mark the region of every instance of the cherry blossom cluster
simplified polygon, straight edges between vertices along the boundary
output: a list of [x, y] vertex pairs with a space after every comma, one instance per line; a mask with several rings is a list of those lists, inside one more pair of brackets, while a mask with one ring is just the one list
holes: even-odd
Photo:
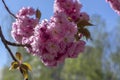
[[82, 7], [81, 3], [77, 0], [55, 0], [54, 3], [54, 15], [48, 20], [46, 19], [39, 22], [39, 19], [35, 17], [36, 12], [33, 8], [29, 7], [23, 8], [18, 12], [16, 21], [13, 24], [11, 34], [12, 32], [12, 36], [16, 41], [17, 43], [24, 44], [28, 44], [31, 46], [29, 47], [25, 47], [27, 50], [28, 51], [34, 55], [35, 55], [39, 56], [42, 62], [47, 66], [56, 66], [59, 64], [64, 62], [66, 58], [76, 58], [80, 52], [83, 52], [85, 47], [85, 40], [84, 42], [81, 38], [78, 40], [76, 40], [75, 35], [77, 35], [78, 31], [77, 22], [81, 20], [89, 20], [89, 18], [88, 14], [84, 12], [80, 12], [80, 11]]
[[28, 39], [29, 38], [34, 34], [34, 30], [35, 26], [39, 23], [39, 21], [36, 17], [36, 19], [31, 17], [29, 17], [35, 15], [35, 10], [33, 8], [27, 7], [28, 8], [23, 8], [19, 11], [17, 15], [16, 14], [17, 18], [16, 21], [13, 23], [12, 28], [12, 32], [11, 30], [12, 36], [18, 43], [24, 44], [24, 40]]
[[54, 12], [64, 12], [68, 17], [72, 19], [72, 21], [77, 22], [79, 20], [84, 20], [82, 19], [86, 20], [89, 20], [89, 18], [88, 14], [84, 12], [80, 12], [80, 11], [82, 7], [82, 4], [78, 1], [80, 0], [55, 0], [54, 7]]
[[120, 15], [120, 0], [105, 0], [110, 4], [111, 8], [113, 8], [114, 11]]

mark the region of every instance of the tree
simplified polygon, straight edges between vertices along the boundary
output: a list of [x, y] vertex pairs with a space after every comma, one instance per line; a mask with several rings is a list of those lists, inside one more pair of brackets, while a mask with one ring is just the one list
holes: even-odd
[[[25, 80], [30, 80], [33, 78], [39, 79], [39, 78], [43, 79], [58, 80], [64, 79], [67, 80], [71, 79], [76, 80], [82, 79], [86, 80], [91, 80], [95, 79], [102, 80], [100, 79], [112, 80], [116, 79], [116, 76], [112, 76], [113, 74], [110, 69], [109, 71], [108, 69], [104, 71], [103, 72], [104, 64], [106, 68], [106, 64], [102, 62], [103, 58], [104, 54], [106, 50], [104, 49], [108, 49], [109, 43], [105, 44], [108, 40], [108, 38], [106, 39], [104, 38], [109, 36], [104, 31], [101, 33], [102, 30], [106, 30], [103, 27], [99, 34], [94, 35], [94, 40], [95, 45], [92, 44], [92, 48], [88, 46], [86, 51], [83, 55], [81, 54], [77, 61], [77, 59], [76, 59], [75, 63], [71, 60], [67, 60], [65, 64], [64, 61], [67, 58], [72, 58], [79, 55], [77, 55], [77, 54], [84, 51], [83, 50], [85, 45], [85, 41], [81, 38], [85, 37], [86, 39], [91, 38], [90, 32], [86, 26], [90, 26], [94, 25], [89, 22], [89, 16], [88, 14], [84, 12], [80, 12], [82, 6], [78, 0], [74, 1], [67, 1], [69, 0], [64, 1], [66, 4], [63, 4], [63, 1], [55, 0], [54, 7], [54, 14], [52, 18], [48, 21], [49, 20], [43, 20], [40, 24], [39, 21], [41, 16], [41, 12], [37, 9], [38, 10], [34, 10], [34, 9], [29, 7], [25, 8], [23, 8], [19, 11], [17, 15], [14, 15], [9, 9], [5, 3], [4, 0], [2, 0], [2, 2], [9, 13], [11, 15], [16, 19], [12, 26], [12, 34], [13, 38], [19, 43], [13, 43], [6, 40], [2, 32], [1, 25], [0, 28], [0, 34], [1, 40], [5, 46], [14, 61], [11, 64], [11, 69], [19, 69], [24, 79]], [[31, 68], [29, 64], [28, 63], [26, 64], [21, 61], [22, 57], [21, 58], [21, 53], [25, 53], [27, 52], [20, 48], [17, 50], [22, 52], [16, 52], [16, 53], [15, 57], [8, 45], [17, 46], [21, 46], [27, 48], [28, 52], [30, 52], [35, 55], [39, 56], [42, 61], [48, 67], [44, 68], [46, 67], [40, 63], [39, 60], [35, 60], [33, 57], [29, 56], [29, 60], [26, 56], [24, 60], [34, 65], [38, 65], [38, 63], [42, 65], [40, 66], [36, 66], [35, 69], [33, 67], [33, 72], [39, 73], [40, 75], [34, 74], [38, 76], [33, 77], [29, 74], [29, 70], [31, 70]], [[117, 0], [115, 4], [111, 0], [107, 0], [111, 5], [113, 9], [115, 9], [118, 13], [118, 15], [120, 10], [119, 10], [118, 6], [115, 6], [116, 3], [120, 4], [118, 0]], [[57, 68], [48, 68], [51, 66], [57, 66], [60, 62], [64, 63], [62, 64]], [[98, 20], [98, 22], [100, 21], [101, 22], [100, 18], [98, 19], [97, 19], [96, 18], [92, 20]], [[99, 28], [97, 29], [96, 27], [96, 31], [99, 32]], [[98, 38], [102, 38], [104, 40], [99, 40]], [[104, 22], [102, 22], [102, 26], [104, 26]], [[16, 77], [12, 77], [12, 79], [16, 79]], [[73, 64], [75, 64], [70, 66], [71, 62]], [[88, 52], [92, 52], [89, 55]], [[116, 60], [114, 59], [114, 61], [118, 61]], [[97, 54], [93, 53], [96, 52]], [[3, 71], [6, 71], [6, 67], [5, 70]], [[8, 77], [4, 78], [7, 79]], [[45, 73], [48, 72], [48, 74]], [[75, 74], [70, 74], [73, 73]]]
[[[119, 71], [120, 69], [120, 57], [119, 59], [120, 55], [120, 44], [119, 46], [120, 38], [120, 23], [119, 25], [120, 21], [120, 17], [119, 19], [118, 17], [117, 24], [114, 29], [113, 28], [111, 32], [114, 32], [110, 34], [111, 36], [109, 36], [109, 39], [111, 39], [111, 52], [112, 50], [110, 57], [111, 63], [112, 67], [111, 65], [113, 73], [117, 76], [118, 79], [120, 79], [120, 75], [119, 77], [120, 73]], [[112, 40], [111, 38], [112, 37]], [[114, 45], [113, 46], [113, 44], [114, 44]]]
[[82, 55], [82, 52], [79, 57], [74, 60], [70, 59], [67, 60], [62, 73], [60, 74], [63, 74], [64, 77], [62, 78], [65, 80], [94, 80], [92, 79], [97, 80], [95, 79], [99, 80], [102, 80], [103, 76], [102, 67], [102, 61], [101, 63], [102, 56], [101, 51], [98, 49], [90, 47], [87, 47], [86, 51]]

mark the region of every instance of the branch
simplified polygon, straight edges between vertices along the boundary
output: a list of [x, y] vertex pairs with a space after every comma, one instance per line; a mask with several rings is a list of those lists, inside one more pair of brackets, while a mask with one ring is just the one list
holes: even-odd
[[8, 45], [21, 47], [30, 47], [30, 45], [28, 44], [21, 44], [10, 42], [6, 40], [5, 40]]
[[8, 51], [10, 55], [14, 61], [18, 61], [17, 60], [14, 56], [12, 52], [8, 46], [4, 37], [1, 29], [1, 25], [0, 28], [0, 36], [3, 43], [5, 47]]
[[[10, 48], [9, 49], [8, 45], [16, 46], [20, 46], [25, 47], [26, 46], [30, 47], [30, 45], [26, 44], [25, 45], [14, 43], [7, 41], [3, 35], [2, 30], [0, 25], [0, 36], [3, 43], [5, 47], [8, 51], [13, 60], [19, 62], [15, 57], [12, 52]], [[24, 74], [22, 70], [20, 69], [21, 74], [24, 76]], [[29, 79], [24, 79], [27, 80]]]
[[9, 14], [15, 18], [17, 18], [9, 9], [6, 4], [4, 0], [2, 0], [2, 2], [4, 5]]
[[[21, 44], [13, 43], [6, 40], [4, 36], [3, 35], [1, 28], [1, 25], [0, 27], [0, 36], [1, 40], [3, 43], [5, 47], [8, 51], [13, 60], [19, 62], [15, 57], [12, 52], [10, 48], [9, 49], [8, 45], [17, 46], [26, 47], [24, 46], [28, 47], [32, 47], [28, 44], [23, 44], [25, 45]], [[2, 4], [3, 3], [5, 8], [9, 14], [15, 18], [17, 18], [9, 9], [6, 4], [4, 0], [2, 0]], [[24, 76], [22, 70], [20, 69], [21, 74]], [[24, 79], [27, 80], [29, 79]]]

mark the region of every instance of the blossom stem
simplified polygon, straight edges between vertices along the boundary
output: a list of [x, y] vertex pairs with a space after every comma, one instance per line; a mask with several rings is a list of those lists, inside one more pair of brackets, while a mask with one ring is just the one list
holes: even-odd
[[4, 5], [9, 14], [15, 18], [17, 18], [9, 9], [6, 4], [4, 0], [2, 0], [2, 2]]

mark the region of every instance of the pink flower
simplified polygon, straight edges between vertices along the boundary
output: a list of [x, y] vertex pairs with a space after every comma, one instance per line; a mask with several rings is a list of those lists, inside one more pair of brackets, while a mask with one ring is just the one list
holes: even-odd
[[32, 44], [31, 42], [31, 45], [33, 49], [32, 53], [38, 56], [39, 56], [43, 63], [47, 66], [55, 66], [63, 62], [67, 58], [68, 54], [66, 52], [68, 44], [74, 41], [75, 39], [75, 37], [74, 37], [77, 32], [77, 28], [76, 24], [73, 24], [75, 23], [69, 21], [67, 18], [67, 16], [63, 13], [55, 13], [53, 17], [51, 17], [50, 21], [47, 20], [43, 20], [40, 24], [35, 27], [34, 32], [34, 40]]
[[[32, 10], [33, 12], [33, 9], [31, 8], [22, 8], [24, 9], [20, 10], [19, 14], [18, 12], [19, 17], [17, 18], [15, 22], [13, 22], [12, 29], [11, 33], [13, 38], [18, 42], [22, 44], [24, 44], [23, 39], [23, 38], [27, 38], [31, 37], [34, 33], [34, 27], [39, 23], [38, 19], [31, 18], [32, 14], [33, 15], [35, 15], [35, 13], [33, 14]], [[24, 11], [25, 13], [23, 16]], [[28, 15], [30, 16], [25, 16]]]
[[81, 3], [77, 0], [55, 0], [54, 5], [54, 10], [55, 14], [57, 12], [63, 12], [64, 13], [74, 21], [75, 21], [79, 18], [80, 12], [80, 11], [82, 7]]
[[43, 20], [41, 23], [34, 28], [34, 36], [33, 34], [34, 40], [32, 44], [31, 42], [31, 46], [33, 50], [31, 53], [33, 53], [35, 55], [41, 56], [41, 53], [44, 51], [41, 49], [44, 49], [46, 41], [50, 39], [50, 35], [47, 33], [47, 29], [49, 22], [47, 20]]
[[37, 55], [38, 56], [39, 56], [43, 63], [47, 66], [55, 66], [59, 64], [59, 62], [62, 62], [59, 60], [63, 60], [61, 59], [62, 57], [63, 56], [59, 57], [58, 58], [59, 54], [59, 53], [61, 49], [60, 47], [62, 46], [59, 45], [59, 41], [54, 38], [53, 37], [55, 36], [47, 32], [50, 32], [50, 23], [52, 22], [45, 20], [44, 20], [40, 23], [42, 24], [37, 25], [35, 28], [34, 36], [34, 40], [32, 44], [31, 42], [32, 50], [33, 54]]
[[[45, 19], [40, 23], [39, 23], [38, 19], [34, 18], [33, 16], [35, 15], [35, 11], [34, 9], [29, 7], [25, 8], [22, 8], [17, 15], [17, 18], [15, 22], [13, 23], [11, 32], [13, 37], [18, 43], [24, 44], [28, 44], [31, 46], [29, 47], [24, 47], [26, 48], [28, 52], [32, 53], [34, 55], [38, 56], [41, 60], [46, 66], [56, 66], [59, 64], [64, 62], [66, 58], [73, 58], [77, 57], [79, 53], [84, 51], [85, 43], [83, 40], [76, 41], [75, 36], [77, 33], [77, 23], [76, 25], [75, 21], [71, 21], [67, 18], [70, 17], [74, 20], [75, 20], [79, 17], [80, 20], [84, 19], [85, 20], [89, 20], [89, 16], [85, 13], [84, 12], [80, 13], [81, 4], [77, 1], [79, 0], [55, 0], [55, 6], [56, 6], [54, 15], [51, 17], [49, 21]], [[75, 18], [73, 16], [74, 14]]]
[[120, 15], [120, 0], [106, 0], [110, 5], [112, 9]]
[[69, 56], [72, 58], [74, 58], [78, 56], [80, 54], [78, 53], [84, 52], [85, 46], [85, 42], [86, 41], [80, 40], [76, 42], [76, 47], [74, 52], [75, 53]]
[[51, 17], [51, 21], [49, 22], [51, 22], [49, 26], [49, 31], [51, 32], [49, 32], [53, 38], [58, 40], [59, 41], [63, 41], [63, 40], [67, 42], [75, 41], [74, 40], [74, 36], [77, 32], [77, 25], [74, 23], [69, 21], [67, 18], [66, 14], [62, 13], [55, 13], [53, 17]]
[[80, 41], [74, 42], [68, 47], [67, 53], [69, 58], [75, 58], [80, 54], [78, 53], [84, 52], [85, 44], [86, 43], [82, 40], [78, 40]]
[[29, 7], [22, 7], [24, 8], [20, 9], [17, 15], [17, 17], [26, 16], [31, 16], [35, 14], [36, 12], [33, 8]]

